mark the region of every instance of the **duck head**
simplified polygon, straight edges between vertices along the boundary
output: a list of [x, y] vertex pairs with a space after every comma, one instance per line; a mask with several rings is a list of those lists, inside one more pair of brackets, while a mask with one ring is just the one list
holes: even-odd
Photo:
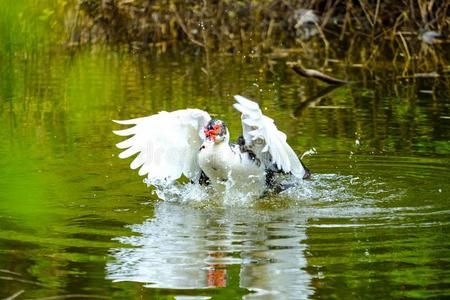
[[229, 140], [229, 135], [228, 130], [224, 122], [220, 120], [212, 119], [211, 119], [205, 127], [204, 129], [205, 139], [213, 142], [218, 143]]

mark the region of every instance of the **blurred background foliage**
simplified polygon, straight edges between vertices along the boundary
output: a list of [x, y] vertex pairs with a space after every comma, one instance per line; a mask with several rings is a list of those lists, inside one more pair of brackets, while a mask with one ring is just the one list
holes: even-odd
[[435, 72], [448, 75], [450, 50], [448, 36], [450, 26], [449, 1], [425, 1], [421, 0], [397, 1], [371, 1], [367, 0], [349, 1], [312, 0], [292, 1], [278, 0], [272, 1], [188, 0], [184, 1], [170, 0], [149, 1], [139, 0], [20, 0], [12, 2], [6, 1], [0, 2], [0, 47], [19, 49], [42, 48], [51, 45], [55, 49], [85, 45], [112, 45], [136, 51], [163, 53], [169, 50], [203, 52], [209, 65], [211, 53], [265, 56], [269, 64], [279, 59], [299, 61], [325, 71], [330, 64], [361, 67], [370, 72], [380, 68], [393, 70], [396, 75], [407, 77], [422, 72]]
[[395, 74], [406, 77], [422, 72], [436, 72], [440, 74], [449, 74], [449, 44], [448, 35], [450, 30], [449, 1], [404, 0], [400, 1], [379, 1], [361, 0], [355, 1], [299, 0], [292, 1], [280, 0], [264, 1], [242, 0], [237, 1], [225, 0], [161, 0], [157, 1], [139, 0], [19, 0], [14, 2], [6, 1], [0, 2], [0, 47], [37, 48], [52, 45], [75, 47], [82, 45], [112, 45], [136, 51], [158, 53], [187, 51], [204, 53], [209, 65], [211, 53], [265, 56], [269, 64], [278, 59], [302, 61], [305, 65], [325, 70], [330, 64], [361, 67], [370, 72], [380, 68], [393, 70]]
[[448, 40], [444, 42], [444, 46], [436, 46], [437, 39], [428, 38], [438, 36], [446, 40], [445, 35], [449, 33], [449, 1], [404, 0], [400, 1], [375, 1], [365, 0], [351, 1], [305, 0], [288, 1], [282, 0], [263, 1], [243, 0], [238, 1], [196, 0], [179, 1], [175, 0], [148, 1], [140, 0], [80, 0], [66, 15], [66, 23], [70, 24], [70, 44], [88, 44], [102, 42], [126, 44], [133, 49], [145, 50], [154, 49], [163, 53], [169, 48], [184, 48], [189, 45], [196, 49], [203, 49], [207, 54], [212, 51], [258, 55], [269, 53], [273, 56], [309, 60], [311, 56], [323, 58], [323, 65], [334, 59], [345, 60], [347, 64], [359, 64], [372, 68], [376, 67], [380, 57], [387, 58], [394, 63], [398, 63], [403, 75], [420, 71], [448, 71]]
[[399, 1], [371, 1], [367, 0], [351, 1], [309, 0], [304, 1], [266, 0], [261, 1], [243, 0], [238, 1], [196, 0], [179, 1], [173, 0], [150, 1], [138, 0], [80, 0], [76, 6], [76, 12], [71, 17], [74, 24], [72, 37], [74, 42], [91, 42], [100, 39], [115, 42], [135, 43], [143, 47], [160, 43], [175, 43], [179, 41], [188, 41], [201, 46], [225, 51], [252, 50], [262, 51], [281, 46], [294, 46], [317, 35], [323, 35], [322, 38], [336, 39], [343, 42], [348, 36], [363, 36], [376, 42], [403, 33], [407, 35], [419, 35], [419, 30], [430, 30], [447, 31], [449, 26], [448, 13], [449, 1], [425, 1], [421, 0]]
[[5, 50], [13, 50], [16, 52], [46, 47], [57, 42], [61, 43], [67, 40], [67, 36], [68, 28], [65, 27], [65, 22], [66, 14], [69, 10], [69, 2], [65, 0], [18, 0], [14, 1], [0, 1], [0, 49]]

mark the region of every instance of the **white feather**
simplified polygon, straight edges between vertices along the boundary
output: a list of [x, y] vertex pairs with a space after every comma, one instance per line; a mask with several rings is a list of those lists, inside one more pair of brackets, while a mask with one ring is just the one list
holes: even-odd
[[[238, 95], [233, 96], [237, 102], [232, 106], [242, 113], [241, 119], [242, 119], [243, 134], [246, 144], [251, 145], [252, 149], [260, 160], [264, 162], [267, 168], [275, 166], [285, 172], [290, 172], [296, 177], [301, 178], [305, 175], [305, 171], [299, 159], [291, 147], [286, 143], [286, 135], [277, 129], [272, 119], [262, 114], [262, 112], [257, 103]], [[264, 141], [261, 143], [256, 141]]]
[[119, 136], [131, 136], [130, 138], [115, 145], [121, 149], [127, 149], [119, 154], [119, 158], [126, 158], [138, 154], [134, 160], [130, 164], [131, 169], [141, 168], [138, 173], [142, 176], [148, 174], [149, 180], [175, 180], [179, 178], [183, 175], [193, 180], [197, 180], [201, 172], [198, 162], [197, 155], [199, 148], [202, 144], [201, 131], [211, 118], [207, 112], [196, 109], [185, 109], [172, 112], [161, 112], [157, 114], [146, 117], [128, 120], [114, 121], [119, 124], [126, 125], [135, 125], [127, 129], [112, 131]]

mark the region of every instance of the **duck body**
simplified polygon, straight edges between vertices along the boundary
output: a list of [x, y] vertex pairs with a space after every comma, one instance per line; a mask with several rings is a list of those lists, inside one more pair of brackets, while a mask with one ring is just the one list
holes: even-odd
[[200, 167], [208, 179], [208, 182], [218, 190], [224, 190], [227, 186], [232, 186], [232, 188], [242, 193], [256, 195], [260, 195], [266, 190], [266, 171], [264, 165], [257, 159], [252, 156], [251, 152], [245, 150], [238, 145], [231, 145], [225, 142], [216, 143], [207, 140], [201, 145], [198, 155], [198, 161]]
[[191, 182], [208, 183], [219, 191], [232, 189], [249, 196], [261, 196], [269, 186], [273, 186], [273, 173], [280, 173], [289, 174], [298, 179], [306, 179], [310, 173], [287, 143], [285, 134], [277, 129], [273, 120], [263, 114], [257, 103], [236, 94], [236, 102], [233, 107], [242, 113], [241, 118], [243, 131], [236, 144], [229, 144], [230, 134], [227, 127], [223, 121], [214, 119], [206, 112], [198, 109], [183, 109], [170, 112], [161, 112], [151, 116], [114, 122], [124, 125], [135, 125], [126, 129], [113, 131], [120, 136], [130, 136], [128, 139], [117, 144], [118, 149], [127, 149], [118, 155], [121, 159], [136, 155], [130, 165], [131, 169], [139, 169], [139, 175], [148, 175], [147, 184], [157, 185], [162, 182], [167, 183], [173, 182], [183, 176], [187, 177]]

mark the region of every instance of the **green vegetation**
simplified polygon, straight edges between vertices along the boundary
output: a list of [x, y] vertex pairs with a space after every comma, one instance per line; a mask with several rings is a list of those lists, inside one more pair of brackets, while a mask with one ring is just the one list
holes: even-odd
[[10, 50], [14, 53], [26, 50], [48, 47], [52, 44], [59, 44], [67, 39], [66, 33], [67, 31], [64, 24], [65, 17], [68, 10], [68, 2], [64, 0], [18, 0], [14, 1], [4, 1], [0, 2], [0, 50]]

